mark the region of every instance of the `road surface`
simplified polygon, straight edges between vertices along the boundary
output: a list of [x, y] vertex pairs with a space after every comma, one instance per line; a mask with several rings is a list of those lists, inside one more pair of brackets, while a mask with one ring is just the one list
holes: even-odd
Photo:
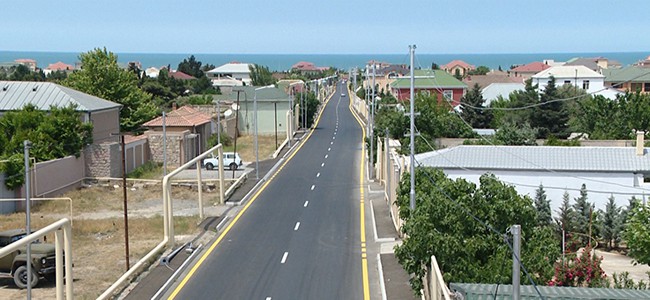
[[339, 83], [336, 91], [327, 103], [318, 124], [300, 147], [247, 203], [240, 213], [180, 280], [177, 285], [168, 293], [169, 299], [368, 299], [369, 295], [365, 237], [360, 236], [365, 229], [362, 220], [360, 184], [362, 177], [362, 131], [360, 125], [349, 110], [349, 97], [344, 86]]

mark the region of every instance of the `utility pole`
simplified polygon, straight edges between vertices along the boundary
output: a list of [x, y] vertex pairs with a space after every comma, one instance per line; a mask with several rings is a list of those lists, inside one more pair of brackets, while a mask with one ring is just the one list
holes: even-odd
[[411, 160], [410, 167], [410, 206], [411, 210], [415, 210], [415, 161], [414, 157], [415, 149], [414, 143], [415, 135], [415, 130], [414, 117], [415, 119], [414, 106], [414, 54], [416, 47], [416, 45], [409, 46], [410, 52], [410, 162]]
[[167, 158], [166, 135], [166, 114], [163, 110], [162, 114], [163, 140], [163, 176], [167, 176]]
[[130, 268], [129, 255], [129, 244], [128, 221], [127, 198], [126, 175], [125, 148], [125, 139], [124, 134], [120, 134], [121, 139], [122, 157], [122, 174], [123, 196], [123, 203], [124, 211], [123, 209], [124, 219], [125, 250], [126, 264], [126, 268], [127, 272]]
[[376, 64], [373, 60], [372, 71], [372, 85], [371, 102], [370, 135], [370, 178], [374, 181], [374, 160], [375, 162], [374, 153], [374, 115], [376, 95], [375, 87], [376, 85], [375, 81], [376, 69]]
[[512, 284], [513, 288], [512, 299], [515, 300], [520, 300], [520, 265], [521, 233], [521, 225], [512, 225], [511, 231], [513, 238], [513, 262], [512, 269], [513, 273], [512, 278]]
[[220, 115], [220, 101], [217, 101], [217, 112], [216, 110], [217, 118], [217, 136], [218, 138], [217, 143], [220, 144], [221, 142], [221, 132]]
[[[28, 140], [24, 140], [24, 149], [25, 187], [26, 211], [26, 234], [31, 235], [31, 196], [30, 179], [29, 156], [29, 150], [31, 147], [31, 142]], [[31, 262], [32, 261], [31, 254], [31, 242], [27, 244], [26, 254], [27, 256], [26, 262], [27, 272], [26, 283], [27, 281], [27, 299], [31, 299], [31, 290], [32, 276], [39, 276], [36, 274], [32, 274], [32, 270], [33, 270]]]

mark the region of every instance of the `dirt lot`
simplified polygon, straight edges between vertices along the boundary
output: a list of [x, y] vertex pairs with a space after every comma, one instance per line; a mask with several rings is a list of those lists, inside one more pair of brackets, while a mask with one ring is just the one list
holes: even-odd
[[[122, 188], [112, 186], [96, 186], [68, 193], [64, 197], [73, 198], [73, 238], [74, 290], [76, 299], [94, 299], [126, 271], [125, 260], [123, 206]], [[143, 187], [136, 189], [130, 188], [127, 194], [129, 209], [129, 233], [130, 263], [134, 264], [162, 240], [162, 194], [160, 185]], [[185, 187], [174, 187], [173, 194], [175, 215], [174, 219], [176, 235], [194, 236], [198, 231], [196, 225], [199, 221], [196, 189]], [[35, 205], [32, 211], [32, 228], [40, 228], [69, 215], [69, 201], [50, 201]], [[0, 278], [0, 299], [24, 298], [27, 291], [17, 289], [10, 278]], [[0, 230], [25, 227], [25, 213], [17, 213], [1, 217]], [[55, 285], [43, 279], [32, 293], [34, 299], [55, 299]], [[203, 191], [204, 203], [207, 217], [220, 212], [214, 204], [218, 199], [218, 193]], [[53, 235], [47, 237], [48, 242], [54, 240]]]
[[[113, 183], [101, 183], [60, 196], [72, 198], [74, 286], [75, 299], [95, 299], [113, 283], [126, 271], [122, 187]], [[162, 191], [160, 185], [137, 184], [129, 184], [127, 193], [129, 217], [129, 259], [132, 266], [163, 239], [162, 219]], [[175, 231], [177, 241], [183, 237], [190, 239], [198, 233], [197, 187], [175, 186], [172, 191]], [[34, 230], [43, 227], [65, 217], [69, 217], [70, 201], [45, 201], [35, 203], [32, 209], [31, 223]], [[204, 206], [206, 216], [217, 216], [224, 212], [227, 207], [214, 205], [218, 202], [217, 187], [203, 192]], [[26, 298], [26, 291], [16, 288], [11, 278], [0, 277], [0, 299]], [[252, 136], [238, 138], [237, 149], [245, 162], [255, 161], [255, 150]], [[17, 213], [10, 215], [0, 215], [0, 230], [25, 227], [25, 213]], [[40, 284], [32, 291], [32, 299], [55, 299], [55, 285], [41, 278]], [[275, 136], [260, 136], [258, 141], [260, 160], [268, 159], [275, 150]], [[147, 178], [158, 179], [162, 178], [162, 169], [159, 173], [147, 174]], [[46, 237], [48, 241], [53, 241], [55, 237], [51, 235]], [[233, 151], [232, 147], [226, 147], [225, 151]]]

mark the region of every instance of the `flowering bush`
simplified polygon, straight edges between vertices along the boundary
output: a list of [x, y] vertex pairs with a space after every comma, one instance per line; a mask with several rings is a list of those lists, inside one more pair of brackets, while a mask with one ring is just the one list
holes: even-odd
[[555, 274], [553, 279], [547, 283], [550, 286], [562, 286], [585, 287], [602, 287], [606, 285], [606, 275], [601, 267], [602, 257], [598, 257], [594, 254], [592, 254], [592, 249], [588, 246], [581, 255], [576, 255], [571, 259], [555, 263]]

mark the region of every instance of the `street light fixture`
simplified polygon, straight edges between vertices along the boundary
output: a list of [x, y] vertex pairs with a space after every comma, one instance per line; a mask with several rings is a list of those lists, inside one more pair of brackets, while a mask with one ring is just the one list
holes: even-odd
[[255, 134], [254, 141], [255, 147], [256, 163], [255, 167], [256, 171], [256, 179], [259, 179], [259, 157], [258, 136], [258, 123], [257, 96], [257, 91], [260, 90], [270, 88], [275, 88], [275, 85], [269, 85], [267, 86], [259, 87], [254, 89], [254, 127]]

